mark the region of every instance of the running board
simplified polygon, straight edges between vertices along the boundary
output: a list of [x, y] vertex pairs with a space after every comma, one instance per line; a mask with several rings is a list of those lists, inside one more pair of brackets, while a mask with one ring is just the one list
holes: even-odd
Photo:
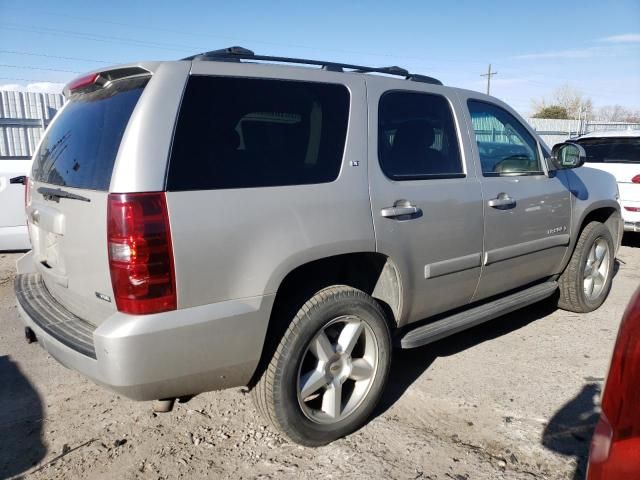
[[558, 287], [557, 281], [550, 281], [526, 289], [473, 308], [416, 328], [406, 333], [400, 340], [400, 346], [404, 349], [410, 349], [425, 345], [506, 314], [542, 300], [552, 295]]

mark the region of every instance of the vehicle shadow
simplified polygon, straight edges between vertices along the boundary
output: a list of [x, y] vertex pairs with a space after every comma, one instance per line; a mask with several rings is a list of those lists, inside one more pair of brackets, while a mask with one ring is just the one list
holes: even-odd
[[585, 478], [590, 442], [593, 432], [599, 418], [599, 413], [594, 399], [600, 394], [601, 388], [597, 383], [587, 383], [576, 396], [555, 413], [547, 425], [543, 433], [542, 444], [548, 449], [565, 456], [575, 457], [577, 463], [573, 478], [575, 480], [581, 480]]
[[373, 416], [381, 415], [400, 399], [404, 393], [430, 366], [439, 357], [454, 355], [467, 349], [519, 329], [534, 321], [553, 313], [557, 308], [552, 298], [503, 316], [429, 345], [409, 350], [395, 349], [388, 380], [383, 396]]
[[43, 406], [38, 393], [20, 370], [16, 363], [6, 356], [0, 356], [0, 420], [0, 478], [8, 478], [20, 475], [43, 459], [47, 451], [42, 441]]
[[636, 248], [640, 248], [640, 233], [629, 232], [625, 232], [622, 239], [622, 245], [624, 246]]

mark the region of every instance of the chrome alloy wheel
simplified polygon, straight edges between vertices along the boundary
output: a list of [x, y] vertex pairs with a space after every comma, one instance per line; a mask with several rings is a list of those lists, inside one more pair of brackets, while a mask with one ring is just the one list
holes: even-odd
[[329, 424], [338, 422], [353, 413], [366, 397], [374, 380], [378, 365], [378, 346], [372, 328], [356, 316], [342, 316], [334, 319], [328, 323], [316, 334], [307, 347], [298, 369], [297, 394], [299, 404], [306, 417], [317, 423]]
[[593, 300], [599, 297], [605, 286], [609, 272], [609, 265], [610, 259], [608, 242], [604, 238], [600, 237], [595, 240], [592, 246], [587, 257], [586, 264], [584, 269], [583, 286], [585, 295], [588, 300]]

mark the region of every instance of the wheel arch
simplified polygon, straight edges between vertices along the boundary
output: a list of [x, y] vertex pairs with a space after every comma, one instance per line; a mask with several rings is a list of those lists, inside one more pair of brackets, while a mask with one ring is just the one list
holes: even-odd
[[578, 226], [574, 241], [574, 245], [582, 231], [589, 222], [593, 221], [597, 221], [604, 224], [610, 231], [612, 235], [616, 249], [620, 245], [623, 229], [623, 223], [619, 205], [615, 200], [603, 201], [595, 203], [592, 207], [584, 211]]
[[619, 204], [614, 200], [604, 200], [595, 202], [582, 212], [578, 220], [574, 225], [573, 231], [568, 251], [563, 261], [562, 272], [567, 267], [576, 247], [577, 241], [586, 225], [592, 221], [597, 221], [604, 224], [611, 232], [614, 242], [614, 246], [616, 253], [622, 239], [623, 229], [623, 223]]
[[391, 332], [397, 327], [402, 314], [402, 281], [399, 270], [390, 257], [377, 252], [356, 252], [330, 256], [309, 261], [292, 268], [279, 282], [270, 316], [260, 361], [248, 387], [253, 388], [270, 359], [292, 318], [305, 302], [318, 291], [332, 285], [344, 285], [359, 289], [372, 296], [382, 306]]

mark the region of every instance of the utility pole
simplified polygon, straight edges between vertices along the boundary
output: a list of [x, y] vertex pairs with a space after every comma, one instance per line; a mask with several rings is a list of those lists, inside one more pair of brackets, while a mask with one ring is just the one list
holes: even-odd
[[488, 70], [486, 74], [482, 74], [479, 76], [487, 77], [487, 95], [490, 95], [490, 86], [491, 78], [492, 76], [497, 74], [499, 72], [492, 72], [491, 69], [491, 64], [489, 64], [489, 66]]

